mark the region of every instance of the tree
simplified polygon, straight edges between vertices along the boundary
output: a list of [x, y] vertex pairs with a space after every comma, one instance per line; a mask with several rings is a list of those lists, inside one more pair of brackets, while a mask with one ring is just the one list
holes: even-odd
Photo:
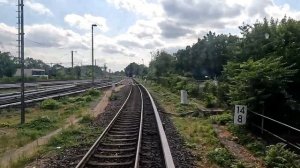
[[164, 51], [158, 51], [153, 55], [154, 59], [154, 60], [151, 61], [149, 67], [149, 71], [150, 75], [151, 75], [155, 77], [161, 77], [159, 76], [170, 74], [175, 72], [176, 57], [173, 56]]
[[11, 57], [10, 53], [6, 52], [2, 53], [0, 51], [0, 77], [6, 76], [7, 77], [12, 77], [16, 71], [17, 66], [16, 65], [14, 61], [12, 55]]
[[147, 68], [143, 65], [139, 65], [134, 62], [132, 63], [131, 63], [125, 68], [125, 72], [126, 76], [127, 76], [131, 77], [135, 75], [136, 76], [143, 76], [147, 74]]
[[239, 63], [229, 62], [224, 66], [223, 76], [225, 81], [228, 85], [228, 93], [229, 103], [233, 105], [236, 104], [243, 104], [248, 105], [250, 109], [258, 111], [262, 110], [264, 104], [273, 108], [269, 108], [270, 111], [278, 109], [281, 105], [285, 104], [288, 97], [286, 90], [289, 80], [298, 71], [293, 69], [293, 65], [289, 67], [286, 63], [282, 63], [282, 57], [277, 58], [271, 57], [268, 58], [263, 58], [259, 60], [255, 61], [251, 59], [243, 63]]

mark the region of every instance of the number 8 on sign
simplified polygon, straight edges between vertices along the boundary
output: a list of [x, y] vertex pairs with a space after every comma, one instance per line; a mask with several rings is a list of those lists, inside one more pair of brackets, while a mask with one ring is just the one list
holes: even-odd
[[246, 124], [247, 108], [247, 106], [243, 105], [235, 105], [235, 111], [234, 120], [234, 124], [238, 125], [242, 125]]

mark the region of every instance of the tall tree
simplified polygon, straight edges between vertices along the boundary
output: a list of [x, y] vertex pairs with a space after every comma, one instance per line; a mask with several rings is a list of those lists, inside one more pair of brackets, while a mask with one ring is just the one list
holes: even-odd
[[2, 53], [0, 51], [0, 77], [6, 76], [7, 77], [12, 77], [16, 71], [17, 66], [16, 65], [13, 58], [10, 54], [11, 53], [6, 52]]

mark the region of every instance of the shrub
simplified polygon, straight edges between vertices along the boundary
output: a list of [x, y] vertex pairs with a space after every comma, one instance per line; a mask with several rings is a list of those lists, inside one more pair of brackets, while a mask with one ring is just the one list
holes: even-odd
[[37, 119], [27, 123], [18, 127], [18, 136], [22, 137], [23, 136], [29, 137], [32, 141], [33, 140], [45, 134], [47, 130], [57, 127], [55, 125], [55, 121], [53, 120], [51, 120], [47, 117], [41, 117]]
[[197, 97], [199, 93], [199, 88], [197, 84], [195, 83], [190, 82], [186, 85], [186, 89], [189, 94], [190, 95], [194, 97]]
[[217, 106], [218, 102], [217, 97], [209, 93], [207, 94], [205, 94], [204, 100], [207, 108], [212, 108]]
[[100, 95], [100, 91], [99, 91], [95, 89], [89, 89], [87, 94], [91, 96], [95, 97]]
[[215, 150], [209, 152], [208, 154], [208, 158], [213, 162], [217, 164], [222, 167], [226, 167], [226, 168], [231, 166], [234, 160], [234, 159], [230, 153], [224, 148], [218, 148], [214, 149]]
[[231, 114], [227, 113], [223, 113], [223, 114], [212, 116], [210, 116], [210, 120], [211, 119], [213, 123], [222, 125], [226, 125], [227, 123], [232, 122], [233, 118]]
[[91, 102], [92, 101], [92, 97], [89, 95], [87, 96], [85, 96], [85, 101], [87, 102]]
[[80, 102], [85, 101], [85, 98], [83, 97], [76, 97], [75, 100], [75, 102]]
[[287, 149], [285, 149], [285, 144], [281, 143], [279, 143], [275, 145], [271, 145], [267, 147], [267, 151], [265, 159], [264, 159], [267, 166], [267, 167], [274, 168], [272, 167], [285, 168], [300, 168], [300, 159], [298, 155], [293, 152], [292, 152]]
[[40, 107], [43, 109], [47, 109], [51, 110], [58, 109], [60, 107], [60, 103], [57, 101], [53, 99], [47, 99], [43, 101], [42, 102]]

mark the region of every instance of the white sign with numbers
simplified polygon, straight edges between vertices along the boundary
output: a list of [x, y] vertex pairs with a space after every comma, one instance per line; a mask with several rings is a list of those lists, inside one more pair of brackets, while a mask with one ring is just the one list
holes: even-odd
[[234, 120], [234, 124], [238, 125], [242, 125], [246, 124], [247, 108], [247, 106], [243, 105], [235, 105], [235, 111]]

